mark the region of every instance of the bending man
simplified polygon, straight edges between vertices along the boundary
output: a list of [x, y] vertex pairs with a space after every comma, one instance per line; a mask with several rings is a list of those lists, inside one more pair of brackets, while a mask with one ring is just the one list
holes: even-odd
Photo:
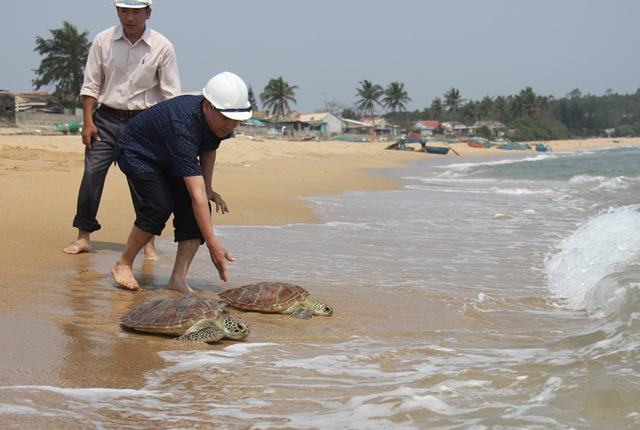
[[242, 79], [230, 72], [224, 72], [213, 77], [203, 90], [203, 96], [183, 95], [158, 104], [132, 119], [117, 143], [116, 158], [121, 170], [126, 174], [135, 203], [136, 218], [123, 253], [111, 270], [117, 284], [132, 291], [141, 289], [133, 274], [132, 267], [136, 256], [152, 235], [160, 235], [170, 215], [174, 213], [175, 241], [179, 243], [176, 259], [167, 288], [183, 292], [192, 292], [186, 281], [187, 271], [200, 245], [206, 244], [212, 261], [218, 271], [221, 280], [227, 281], [226, 261], [234, 260], [217, 240], [211, 224], [211, 200], [216, 204], [216, 212], [228, 213], [228, 208], [221, 196], [212, 190], [211, 183], [217, 150], [222, 140], [229, 138], [240, 121], [250, 118], [252, 114], [246, 85]]

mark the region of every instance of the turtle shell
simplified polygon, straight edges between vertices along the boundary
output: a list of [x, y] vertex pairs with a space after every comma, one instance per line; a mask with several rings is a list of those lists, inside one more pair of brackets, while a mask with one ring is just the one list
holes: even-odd
[[121, 318], [121, 324], [136, 330], [173, 335], [182, 335], [197, 322], [203, 319], [216, 320], [229, 313], [219, 305], [218, 300], [207, 299], [194, 295], [185, 295], [156, 300], [137, 307]]
[[218, 295], [225, 302], [234, 307], [245, 310], [274, 313], [281, 313], [297, 302], [305, 301], [309, 295], [305, 289], [296, 285], [284, 283], [268, 282], [263, 282], [226, 290]]

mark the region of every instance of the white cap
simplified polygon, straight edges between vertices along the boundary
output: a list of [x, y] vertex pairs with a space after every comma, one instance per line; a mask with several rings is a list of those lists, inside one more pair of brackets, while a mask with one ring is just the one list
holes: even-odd
[[251, 118], [252, 114], [252, 108], [251, 104], [248, 100], [248, 90], [246, 85], [240, 77], [230, 72], [224, 72], [212, 77], [202, 91], [203, 95], [212, 105], [217, 110], [225, 116], [231, 119], [241, 121]]
[[144, 8], [148, 7], [152, 5], [152, 0], [117, 0], [113, 3], [116, 7], [129, 8]]

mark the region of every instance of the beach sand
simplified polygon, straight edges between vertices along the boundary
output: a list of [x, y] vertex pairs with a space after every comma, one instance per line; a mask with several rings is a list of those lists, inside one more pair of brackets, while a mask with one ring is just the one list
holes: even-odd
[[[78, 234], [71, 224], [75, 212], [77, 193], [83, 169], [83, 146], [78, 136], [1, 135], [0, 140], [0, 216], [2, 220], [0, 321], [4, 332], [0, 340], [0, 385], [49, 385], [59, 387], [89, 387], [122, 388], [143, 386], [145, 372], [161, 366], [162, 362], [156, 351], [182, 348], [163, 339], [156, 342], [140, 342], [140, 337], [123, 332], [118, 324], [120, 317], [138, 303], [140, 293], [118, 289], [109, 276], [108, 268], [94, 264], [102, 252], [121, 252], [132, 225], [134, 214], [124, 175], [115, 167], [110, 171], [98, 217], [103, 229], [92, 235], [93, 252], [75, 256], [66, 255], [61, 251]], [[385, 149], [390, 143], [260, 141], [237, 138], [224, 142], [219, 150], [214, 175], [214, 189], [220, 193], [232, 210], [229, 214], [213, 216], [214, 225], [279, 225], [317, 220], [301, 197], [320, 194], [336, 194], [350, 190], [389, 190], [402, 186], [388, 178], [367, 173], [374, 169], [401, 167], [408, 162], [443, 156], [418, 152], [419, 144], [412, 144], [416, 151], [391, 151]], [[555, 152], [620, 145], [640, 144], [640, 139], [625, 139], [618, 143], [611, 138], [554, 142], [548, 144]], [[452, 144], [453, 149], [461, 156], [478, 156], [524, 154], [535, 155], [535, 151], [510, 151], [472, 148], [464, 144]], [[338, 323], [348, 327], [350, 318], [361, 318], [352, 313], [344, 316]], [[238, 286], [233, 283], [235, 274], [232, 263], [229, 267], [229, 286]], [[143, 269], [153, 272], [153, 262], [143, 261]], [[173, 228], [167, 227], [162, 237], [171, 237]], [[203, 349], [222, 346], [202, 345]], [[212, 267], [212, 280], [218, 280]], [[451, 150], [446, 157], [457, 157]]]

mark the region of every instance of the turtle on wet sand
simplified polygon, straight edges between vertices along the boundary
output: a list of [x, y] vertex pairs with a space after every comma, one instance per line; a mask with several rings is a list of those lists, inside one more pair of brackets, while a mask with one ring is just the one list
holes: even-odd
[[315, 315], [331, 316], [333, 312], [332, 307], [324, 303], [309, 299], [309, 293], [303, 288], [292, 284], [276, 282], [261, 282], [224, 291], [218, 295], [224, 303], [236, 308], [247, 311], [255, 311], [267, 313], [275, 313], [290, 314], [293, 318], [308, 319]]
[[221, 304], [216, 299], [207, 299], [197, 295], [182, 295], [156, 300], [137, 307], [121, 318], [121, 322], [124, 326], [135, 330], [159, 334], [179, 336], [176, 340], [185, 341], [193, 341], [214, 342], [220, 340], [224, 337], [237, 340], [247, 337], [249, 333], [249, 323], [243, 319], [230, 316], [226, 306]]

